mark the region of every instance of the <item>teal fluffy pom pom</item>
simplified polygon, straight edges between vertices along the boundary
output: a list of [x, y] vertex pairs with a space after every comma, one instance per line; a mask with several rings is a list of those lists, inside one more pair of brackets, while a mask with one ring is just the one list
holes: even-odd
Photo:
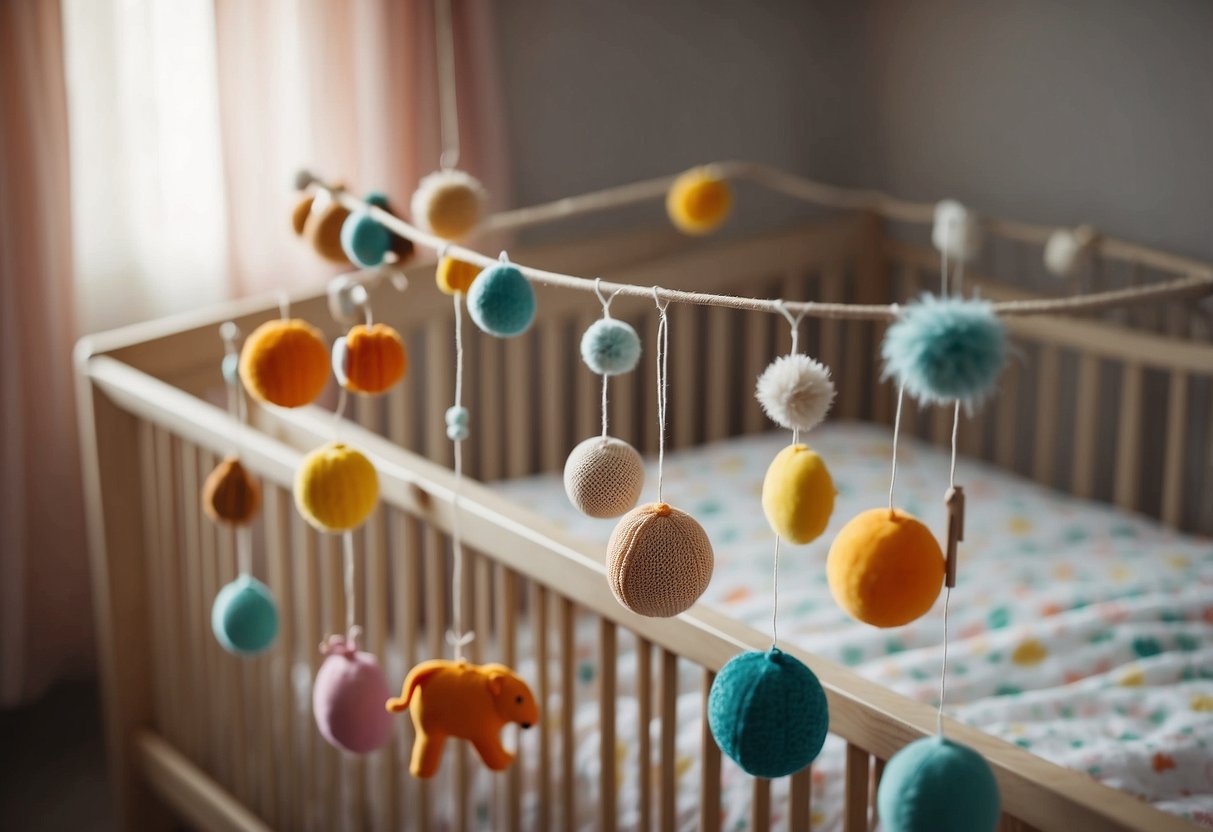
[[975, 750], [939, 737], [927, 737], [909, 744], [889, 760], [880, 782], [877, 801], [882, 826], [890, 832], [995, 832], [1000, 818], [1000, 801], [996, 781], [986, 761]]
[[470, 316], [477, 327], [488, 334], [503, 338], [520, 335], [528, 329], [535, 317], [536, 303], [534, 291], [529, 282], [516, 267], [507, 263], [500, 263], [484, 269], [472, 283], [467, 292], [467, 303]]
[[638, 335], [633, 327], [623, 321], [609, 318], [604, 318], [595, 322], [585, 331], [580, 342], [581, 357], [594, 373], [608, 375], [617, 375], [632, 371], [638, 363], [641, 353], [641, 343]]
[[886, 377], [893, 376], [915, 399], [928, 404], [960, 400], [970, 406], [981, 401], [993, 392], [1007, 356], [1006, 338], [1003, 326], [990, 303], [981, 300], [924, 296], [920, 302], [904, 307], [900, 316], [888, 329], [882, 347]]
[[239, 655], [254, 655], [263, 651], [271, 645], [277, 634], [279, 625], [278, 612], [270, 590], [261, 582], [249, 575], [242, 575], [222, 588], [216, 596], [212, 609], [212, 628], [216, 638], [226, 651]]
[[343, 250], [352, 263], [362, 268], [372, 268], [382, 263], [391, 245], [391, 233], [381, 224], [373, 219], [365, 211], [354, 211], [346, 218], [342, 225], [340, 237]]
[[825, 693], [813, 672], [797, 659], [775, 648], [765, 652], [753, 651], [737, 655], [722, 668], [713, 682], [708, 697], [708, 719], [713, 736], [722, 751], [751, 776], [776, 778], [795, 773], [811, 763], [819, 754], [828, 731], [828, 708]]

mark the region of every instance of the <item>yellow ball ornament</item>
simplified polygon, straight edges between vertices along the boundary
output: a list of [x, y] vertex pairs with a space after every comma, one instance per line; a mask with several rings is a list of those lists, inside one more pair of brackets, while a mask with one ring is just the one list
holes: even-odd
[[930, 609], [938, 596], [944, 579], [945, 559], [938, 542], [926, 526], [904, 511], [878, 508], [858, 514], [840, 531], [830, 549], [827, 564], [828, 583], [836, 602], [856, 619], [878, 627], [902, 626], [920, 617]]
[[436, 270], [436, 282], [439, 290], [448, 295], [453, 295], [467, 292], [472, 283], [482, 270], [478, 266], [459, 259], [447, 256], [440, 260]]
[[726, 181], [707, 168], [700, 167], [685, 172], [676, 179], [667, 194], [667, 212], [674, 225], [685, 233], [699, 235], [710, 233], [719, 227], [728, 217], [732, 202], [731, 189]]
[[805, 444], [792, 444], [780, 451], [769, 466], [763, 482], [762, 504], [765, 515], [773, 530], [782, 538], [795, 544], [806, 544], [820, 536], [829, 522], [834, 506], [836, 491], [830, 472], [821, 457]]
[[377, 503], [379, 491], [378, 477], [374, 466], [362, 453], [339, 442], [334, 442], [313, 450], [303, 460], [296, 474], [294, 486], [294, 496], [297, 509], [306, 521], [321, 532], [340, 532], [356, 528], [371, 514]]

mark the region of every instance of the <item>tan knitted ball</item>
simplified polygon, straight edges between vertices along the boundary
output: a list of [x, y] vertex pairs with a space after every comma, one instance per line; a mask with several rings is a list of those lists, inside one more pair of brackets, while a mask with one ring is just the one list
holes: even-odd
[[600, 519], [618, 517], [633, 507], [639, 498], [644, 480], [644, 471], [641, 457], [631, 445], [617, 438], [598, 436], [583, 440], [569, 453], [564, 470], [564, 484], [567, 495], [575, 507], [588, 516]]
[[705, 531], [692, 516], [665, 503], [648, 503], [634, 509], [619, 520], [608, 543], [607, 560], [608, 581], [614, 594], [623, 606], [641, 615], [652, 617], [672, 617], [690, 608], [706, 589], [712, 576], [714, 561], [712, 546]]

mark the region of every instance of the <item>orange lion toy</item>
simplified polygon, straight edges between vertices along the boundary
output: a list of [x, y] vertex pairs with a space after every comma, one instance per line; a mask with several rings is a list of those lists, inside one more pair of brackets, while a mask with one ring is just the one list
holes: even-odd
[[499, 664], [475, 665], [465, 661], [433, 660], [414, 666], [405, 680], [400, 698], [390, 698], [385, 705], [389, 712], [398, 713], [408, 708], [417, 733], [409, 771], [416, 778], [430, 778], [438, 771], [447, 737], [456, 737], [472, 742], [486, 766], [495, 771], [505, 770], [515, 758], [500, 743], [500, 731], [507, 723], [516, 722], [525, 730], [538, 722], [539, 710], [529, 686], [506, 666]]

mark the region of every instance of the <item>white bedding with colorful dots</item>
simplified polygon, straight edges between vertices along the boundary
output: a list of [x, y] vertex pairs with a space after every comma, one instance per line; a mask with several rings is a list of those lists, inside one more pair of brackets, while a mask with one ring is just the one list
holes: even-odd
[[[1148, 520], [1048, 490], [992, 466], [961, 458], [956, 479], [967, 495], [966, 530], [951, 607], [947, 714], [1213, 829], [1213, 540], [1181, 536]], [[851, 620], [832, 600], [823, 568], [831, 538], [852, 515], [887, 502], [892, 433], [880, 426], [833, 422], [814, 431], [808, 442], [826, 459], [839, 492], [830, 526], [818, 542], [783, 549], [780, 560], [780, 637], [922, 702], [937, 703], [942, 634], [943, 595], [929, 614], [905, 627], [883, 631]], [[789, 439], [785, 432], [719, 442], [666, 455], [665, 499], [700, 519], [715, 547], [717, 569], [702, 601], [765, 632], [770, 627], [773, 538], [760, 509], [759, 496], [766, 465]], [[900, 443], [896, 502], [944, 536], [948, 454], [907, 437]], [[566, 500], [559, 475], [499, 483], [499, 490], [586, 541], [604, 545], [615, 522], [583, 518]], [[621, 640], [617, 758], [623, 829], [636, 802], [634, 663]], [[598, 762], [592, 628], [582, 634], [577, 709], [579, 775], [595, 781]], [[841, 742], [833, 737], [814, 769], [814, 829], [841, 829], [842, 781]], [[700, 677], [687, 667], [679, 707], [679, 777], [696, 778], [699, 752]], [[749, 782], [725, 760], [725, 829], [746, 829]], [[688, 800], [679, 810], [686, 828], [695, 828], [694, 789], [686, 789]], [[778, 822], [786, 808], [777, 782], [772, 809]], [[655, 470], [650, 463], [644, 499], [652, 499]], [[588, 823], [593, 807], [582, 807]]]

